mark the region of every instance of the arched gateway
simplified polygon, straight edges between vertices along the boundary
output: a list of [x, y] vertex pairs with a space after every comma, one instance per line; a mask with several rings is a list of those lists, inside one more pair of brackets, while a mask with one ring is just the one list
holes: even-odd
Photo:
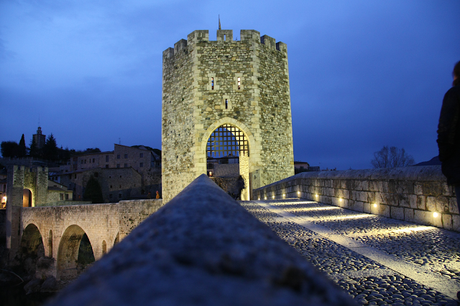
[[229, 30], [217, 30], [217, 41], [209, 41], [208, 30], [193, 31], [186, 40], [181, 40], [163, 52], [162, 132], [162, 181], [164, 202], [167, 202], [201, 174], [213, 171], [208, 171], [210, 160], [217, 165], [216, 159], [238, 160], [238, 171], [243, 177], [247, 188], [242, 197], [245, 201], [250, 198], [251, 190], [274, 182], [290, 176], [294, 174], [291, 116], [287, 51], [286, 45], [266, 35], [261, 37], [259, 32], [252, 30], [241, 30], [239, 41], [233, 40], [233, 32]]

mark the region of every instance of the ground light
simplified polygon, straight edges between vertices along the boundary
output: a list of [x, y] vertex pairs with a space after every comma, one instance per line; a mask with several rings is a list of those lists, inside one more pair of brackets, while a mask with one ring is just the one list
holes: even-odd
[[297, 193], [300, 198], [300, 191], [297, 192]]

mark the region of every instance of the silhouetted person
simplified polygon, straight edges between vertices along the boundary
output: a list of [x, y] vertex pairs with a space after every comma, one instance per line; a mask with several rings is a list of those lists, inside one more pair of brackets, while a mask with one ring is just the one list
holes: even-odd
[[460, 61], [454, 66], [453, 75], [453, 87], [447, 91], [444, 97], [438, 127], [438, 137], [437, 141], [439, 149], [439, 158], [442, 163], [442, 172], [447, 178], [447, 183], [454, 186], [456, 194], [458, 207], [460, 213]]
[[245, 183], [243, 177], [240, 175], [237, 180], [236, 183], [236, 194], [233, 196], [235, 200], [241, 200], [241, 193], [242, 191], [245, 187]]

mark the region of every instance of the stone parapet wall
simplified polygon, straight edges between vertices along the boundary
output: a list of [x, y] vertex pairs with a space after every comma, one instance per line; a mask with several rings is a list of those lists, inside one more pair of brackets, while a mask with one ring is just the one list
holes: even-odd
[[277, 199], [297, 197], [342, 207], [357, 211], [376, 214], [396, 219], [444, 228], [449, 230], [460, 231], [460, 218], [454, 188], [447, 185], [446, 179], [442, 174], [440, 166], [417, 166], [412, 167], [385, 169], [356, 170], [313, 172], [305, 172], [255, 190], [253, 195], [253, 199]]

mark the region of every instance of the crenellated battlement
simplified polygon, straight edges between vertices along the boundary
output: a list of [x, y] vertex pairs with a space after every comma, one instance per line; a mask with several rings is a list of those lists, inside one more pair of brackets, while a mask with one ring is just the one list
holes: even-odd
[[169, 59], [180, 53], [181, 51], [186, 50], [188, 46], [203, 42], [209, 42], [213, 43], [217, 42], [236, 43], [257, 43], [265, 45], [270, 49], [287, 52], [287, 45], [281, 41], [277, 43], [275, 39], [267, 35], [260, 36], [260, 32], [253, 30], [240, 30], [240, 40], [233, 40], [233, 30], [217, 30], [217, 36], [216, 41], [209, 41], [209, 30], [195, 30], [187, 36], [187, 40], [183, 39], [180, 40], [174, 44], [174, 48], [168, 48], [163, 53], [163, 59]]

